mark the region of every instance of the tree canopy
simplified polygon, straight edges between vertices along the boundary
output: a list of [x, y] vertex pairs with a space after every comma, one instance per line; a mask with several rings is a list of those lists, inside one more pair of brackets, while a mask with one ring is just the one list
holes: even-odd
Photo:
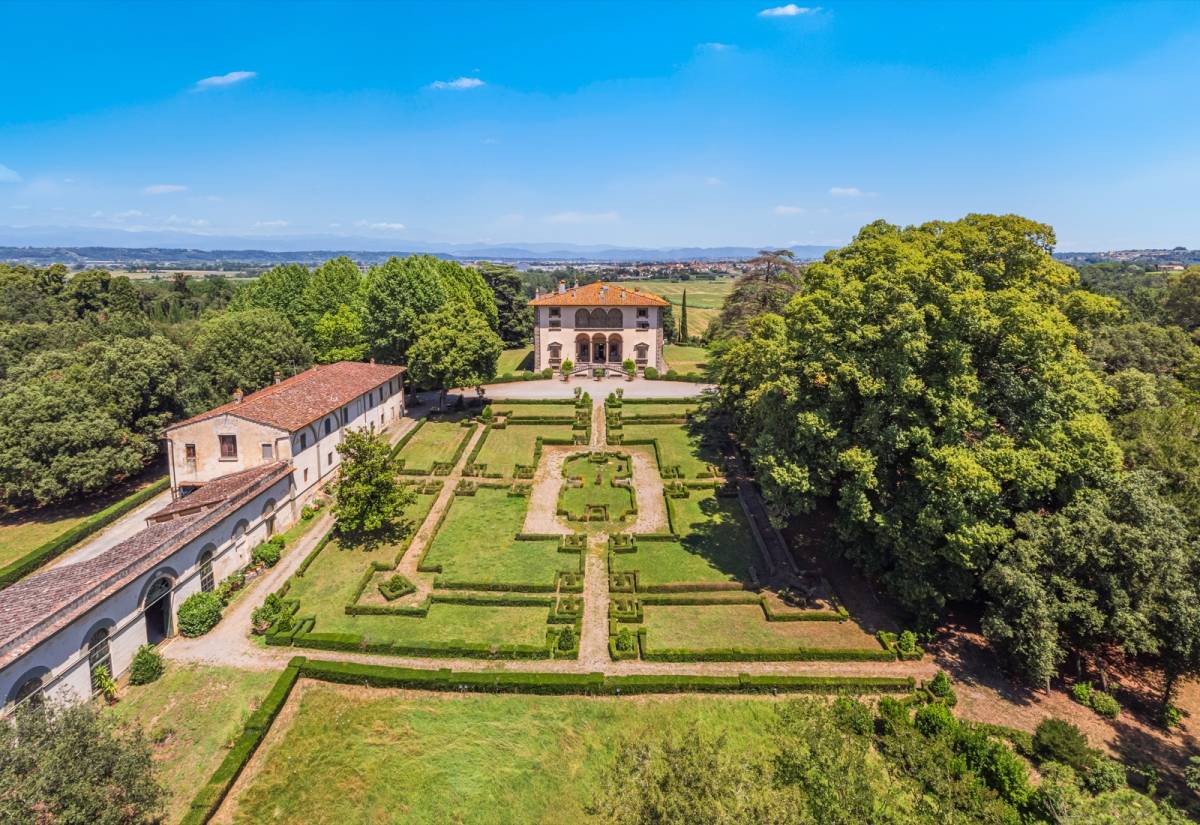
[[511, 347], [522, 346], [528, 342], [532, 333], [534, 316], [533, 310], [524, 294], [523, 281], [516, 269], [510, 266], [485, 263], [479, 266], [479, 270], [488, 286], [494, 293], [498, 317], [497, 331], [505, 345]]
[[480, 384], [495, 374], [496, 364], [503, 347], [501, 340], [491, 328], [483, 315], [471, 307], [457, 304], [450, 304], [424, 318], [417, 326], [417, 339], [409, 351], [409, 366], [411, 378], [419, 384], [440, 389], [442, 399], [449, 388], [471, 386]]
[[385, 533], [398, 524], [405, 507], [413, 501], [415, 496], [412, 490], [399, 484], [396, 475], [396, 469], [387, 440], [372, 430], [350, 429], [345, 432], [343, 441], [336, 447], [342, 460], [339, 478], [334, 488], [335, 496], [334, 508], [339, 532], [360, 540]]

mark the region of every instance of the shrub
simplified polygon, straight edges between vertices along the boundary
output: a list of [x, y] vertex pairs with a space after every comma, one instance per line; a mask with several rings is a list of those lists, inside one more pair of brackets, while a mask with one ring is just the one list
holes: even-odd
[[1091, 707], [1095, 712], [1104, 717], [1110, 719], [1114, 719], [1118, 717], [1121, 709], [1118, 701], [1111, 695], [1101, 691], [1092, 690]]
[[1168, 730], [1180, 727], [1182, 722], [1183, 713], [1180, 708], [1172, 704], [1168, 704], [1163, 710], [1160, 717], [1160, 722], [1163, 727]]
[[570, 359], [564, 359], [561, 364], [561, 369], [564, 374], [570, 373], [574, 367], [574, 362]]
[[897, 642], [897, 648], [901, 654], [908, 654], [915, 653], [917, 649], [917, 641], [916, 634], [910, 630], [905, 630], [899, 636]]
[[631, 359], [625, 359], [622, 364], [623, 369], [628, 373], [632, 373], [636, 370], [636, 366], [635, 362]]
[[939, 738], [952, 732], [957, 727], [957, 722], [946, 705], [939, 703], [933, 703], [920, 708], [915, 715], [914, 726], [925, 736], [931, 738]]
[[262, 604], [251, 613], [252, 630], [256, 634], [262, 635], [278, 618], [283, 608], [282, 600], [277, 593], [269, 593]]
[[416, 591], [415, 585], [403, 575], [397, 573], [378, 584], [379, 591], [387, 601], [392, 601], [405, 595], [411, 594]]
[[103, 665], [97, 665], [92, 672], [93, 683], [100, 694], [110, 703], [115, 701], [117, 692], [117, 683], [112, 677], [107, 666]]
[[151, 645], [147, 644], [139, 647], [134, 656], [131, 663], [129, 681], [131, 685], [144, 685], [155, 681], [163, 674], [165, 667], [163, 658], [156, 648]]
[[618, 632], [616, 636], [616, 647], [619, 652], [632, 652], [635, 647], [635, 639], [634, 635], [629, 628], [623, 627]]
[[493, 420], [494, 414], [493, 407], [491, 404], [487, 404], [483, 409], [480, 415], [480, 420], [485, 423], [489, 423]]
[[553, 368], [549, 367], [545, 367], [541, 372], [541, 379], [548, 379], [552, 378], [554, 373]]
[[957, 698], [949, 677], [944, 671], [938, 671], [928, 684], [927, 687], [930, 693], [949, 707], [954, 707], [957, 702]]
[[644, 369], [644, 377], [648, 379], [659, 379], [659, 374], [658, 370], [654, 367], [649, 366]]
[[1064, 720], [1052, 718], [1041, 721], [1035, 731], [1033, 741], [1034, 752], [1039, 761], [1052, 761], [1067, 765], [1078, 771], [1084, 771], [1092, 760], [1092, 753], [1087, 744], [1086, 738], [1078, 727]]
[[1027, 765], [1005, 745], [999, 742], [988, 740], [983, 736], [982, 747], [973, 748], [974, 753], [968, 754], [968, 763], [983, 779], [985, 783], [1007, 801], [1018, 806], [1023, 805], [1029, 797], [1030, 791]]
[[569, 651], [573, 649], [575, 645], [575, 634], [572, 626], [566, 626], [559, 633], [557, 645], [558, 650], [563, 651]]
[[1075, 701], [1090, 707], [1092, 690], [1092, 686], [1090, 682], [1079, 682], [1072, 685], [1071, 692], [1072, 697]]
[[1096, 755], [1087, 769], [1083, 774], [1083, 784], [1093, 795], [1116, 790], [1126, 787], [1127, 783], [1126, 770], [1123, 764], [1115, 760], [1104, 756]]
[[257, 564], [262, 564], [269, 568], [277, 564], [281, 557], [283, 546], [283, 541], [282, 537], [277, 536], [267, 541], [262, 543], [256, 547], [252, 553], [252, 561]]
[[1184, 770], [1184, 780], [1187, 787], [1195, 792], [1200, 792], [1200, 756], [1190, 756], [1187, 767]]
[[843, 696], [835, 700], [832, 707], [834, 717], [840, 727], [849, 732], [860, 735], [869, 735], [873, 729], [873, 717], [869, 708], [858, 700]]
[[215, 591], [223, 605], [227, 605], [232, 598], [232, 595], [243, 587], [245, 583], [245, 573], [239, 570], [220, 582]]
[[214, 592], [199, 592], [193, 594], [183, 601], [178, 610], [178, 624], [180, 632], [185, 636], [190, 637], [201, 636], [213, 628], [220, 621], [223, 604], [219, 595]]

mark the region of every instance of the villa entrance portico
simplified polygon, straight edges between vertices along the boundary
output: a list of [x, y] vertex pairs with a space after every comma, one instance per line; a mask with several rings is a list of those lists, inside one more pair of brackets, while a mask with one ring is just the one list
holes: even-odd
[[623, 357], [623, 340], [620, 334], [614, 333], [607, 335], [600, 333], [596, 333], [589, 337], [586, 333], [580, 333], [576, 336], [575, 343], [576, 366], [621, 364]]

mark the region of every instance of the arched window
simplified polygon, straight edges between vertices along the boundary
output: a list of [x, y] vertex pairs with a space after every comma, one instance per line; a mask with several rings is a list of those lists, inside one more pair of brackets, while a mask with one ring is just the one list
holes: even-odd
[[41, 677], [33, 677], [21, 683], [13, 694], [13, 704], [18, 705], [24, 702], [28, 702], [31, 706], [41, 706], [43, 699], [43, 681]]
[[212, 561], [213, 557], [213, 550], [206, 550], [199, 556], [199, 568], [201, 592], [212, 592], [215, 588], [215, 580]]
[[102, 667], [110, 678], [114, 676], [112, 669], [112, 664], [110, 652], [110, 636], [108, 628], [99, 628], [91, 636], [88, 641], [88, 653], [89, 671], [91, 675], [91, 689], [97, 692], [100, 688], [97, 677], [97, 670]]
[[606, 324], [606, 313], [604, 309], [600, 308], [593, 308], [589, 314], [589, 326], [597, 328], [603, 328]]
[[159, 577], [149, 589], [144, 600], [143, 612], [147, 635], [147, 641], [152, 645], [156, 645], [171, 635], [172, 627], [172, 615], [171, 596], [172, 584], [171, 580], [165, 577]]
[[578, 309], [575, 314], [575, 328], [586, 328], [590, 325], [589, 314], [588, 310], [584, 309]]
[[611, 328], [621, 328], [623, 323], [622, 318], [622, 311], [618, 308], [613, 308], [607, 311], [607, 325]]
[[332, 418], [326, 418], [324, 424], [324, 431], [325, 435], [330, 435], [332, 428]]

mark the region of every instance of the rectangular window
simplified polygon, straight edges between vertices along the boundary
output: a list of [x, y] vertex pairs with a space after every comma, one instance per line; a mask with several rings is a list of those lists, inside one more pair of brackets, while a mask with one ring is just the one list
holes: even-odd
[[648, 310], [644, 308], [639, 308], [637, 311], [637, 317], [642, 318], [648, 318]]
[[309, 470], [308, 468], [304, 468], [303, 473], [303, 480], [306, 484], [308, 480]]
[[269, 443], [261, 443], [262, 457], [265, 460], [271, 460], [273, 457], [273, 445]]
[[195, 444], [184, 444], [185, 456], [185, 460], [194, 463], [196, 460], [196, 448]]
[[334, 454], [331, 450], [327, 455], [327, 464], [332, 465], [334, 458]]
[[300, 433], [300, 450], [302, 451], [307, 448], [307, 433]]
[[555, 307], [549, 309], [549, 317], [553, 319], [561, 317], [561, 312], [560, 308]]
[[220, 457], [223, 459], [236, 459], [238, 454], [237, 451], [237, 441], [235, 435], [219, 435]]

